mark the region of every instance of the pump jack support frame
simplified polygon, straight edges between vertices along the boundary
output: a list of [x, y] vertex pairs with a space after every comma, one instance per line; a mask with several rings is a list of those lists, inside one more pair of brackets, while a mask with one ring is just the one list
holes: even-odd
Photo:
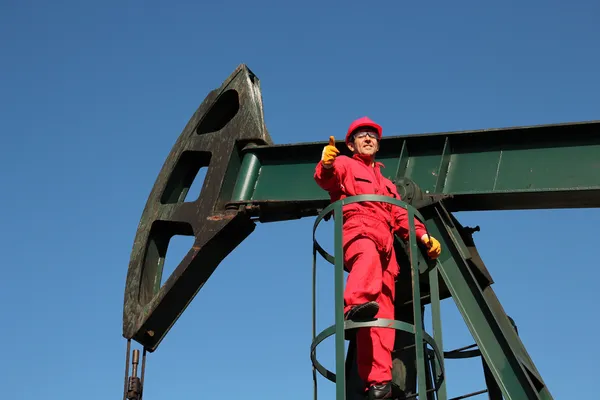
[[[274, 145], [265, 125], [259, 78], [244, 65], [240, 65], [218, 88], [210, 92], [184, 128], [163, 165], [143, 211], [132, 249], [125, 289], [123, 316], [123, 336], [142, 345], [145, 351], [153, 352], [223, 259], [254, 230], [257, 222], [275, 222], [316, 216], [329, 205], [328, 195], [317, 186], [311, 175], [326, 142]], [[440, 299], [453, 297], [464, 316], [476, 321], [470, 327], [483, 358], [486, 377], [507, 399], [511, 397], [506, 385], [517, 385], [532, 399], [551, 399], [549, 392], [491, 288], [493, 279], [478, 254], [469, 229], [461, 226], [451, 212], [460, 211], [600, 207], [600, 121], [420, 135], [383, 137], [378, 158], [386, 166], [384, 174], [395, 182], [404, 201], [423, 214], [434, 236], [439, 235], [444, 250], [443, 260], [438, 263]], [[195, 243], [161, 288], [162, 270], [169, 240], [175, 235], [195, 236]], [[514, 369], [523, 372], [519, 379], [508, 382], [493, 369], [490, 353], [509, 354]], [[200, 196], [191, 202], [183, 202], [197, 173], [203, 166], [208, 168]], [[444, 352], [445, 358], [462, 357], [461, 352]], [[429, 285], [427, 274], [422, 274], [423, 284]], [[339, 142], [342, 154], [348, 153]]]

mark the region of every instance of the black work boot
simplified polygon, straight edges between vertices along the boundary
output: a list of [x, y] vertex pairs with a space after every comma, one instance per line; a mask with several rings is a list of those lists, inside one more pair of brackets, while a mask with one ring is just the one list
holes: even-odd
[[388, 383], [383, 384], [371, 385], [369, 388], [367, 396], [367, 400], [391, 399], [398, 398], [394, 396], [392, 385], [389, 381]]
[[355, 306], [348, 311], [345, 315], [345, 320], [353, 320], [353, 321], [373, 319], [379, 310], [379, 305], [376, 301], [372, 301], [366, 303]]

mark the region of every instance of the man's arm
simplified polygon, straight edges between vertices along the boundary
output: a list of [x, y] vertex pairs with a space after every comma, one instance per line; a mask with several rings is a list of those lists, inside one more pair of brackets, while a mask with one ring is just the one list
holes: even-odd
[[315, 168], [314, 178], [317, 184], [323, 189], [330, 192], [340, 189], [340, 178], [343, 174], [344, 166], [339, 160], [336, 163], [336, 158], [339, 154], [339, 150], [335, 146], [335, 141], [333, 136], [331, 136], [328, 145], [324, 147], [321, 160], [318, 163]]

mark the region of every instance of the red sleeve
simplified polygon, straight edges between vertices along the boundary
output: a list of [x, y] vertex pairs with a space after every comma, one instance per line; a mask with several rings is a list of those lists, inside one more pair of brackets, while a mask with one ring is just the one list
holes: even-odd
[[326, 168], [322, 165], [321, 161], [318, 162], [315, 168], [314, 178], [317, 184], [323, 189], [329, 192], [340, 191], [340, 184], [343, 174], [345, 170], [343, 161], [341, 160], [339, 155], [334, 162], [332, 168]]
[[[394, 206], [392, 206], [392, 220], [394, 224], [394, 229], [399, 236], [404, 240], [409, 240], [409, 233], [408, 212], [405, 208]], [[418, 241], [423, 235], [427, 233], [425, 226], [415, 217], [414, 221], [416, 237]], [[397, 199], [401, 200], [401, 197], [397, 191], [396, 187], [392, 182], [388, 183], [388, 184], [393, 194]]]

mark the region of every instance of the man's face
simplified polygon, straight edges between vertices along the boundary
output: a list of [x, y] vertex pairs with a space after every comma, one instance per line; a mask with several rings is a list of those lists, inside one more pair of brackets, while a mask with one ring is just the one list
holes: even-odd
[[354, 138], [353, 142], [348, 142], [348, 148], [354, 153], [361, 155], [369, 156], [374, 157], [379, 148], [379, 144], [377, 138], [377, 133], [372, 130], [367, 129], [361, 130], [354, 134]]

